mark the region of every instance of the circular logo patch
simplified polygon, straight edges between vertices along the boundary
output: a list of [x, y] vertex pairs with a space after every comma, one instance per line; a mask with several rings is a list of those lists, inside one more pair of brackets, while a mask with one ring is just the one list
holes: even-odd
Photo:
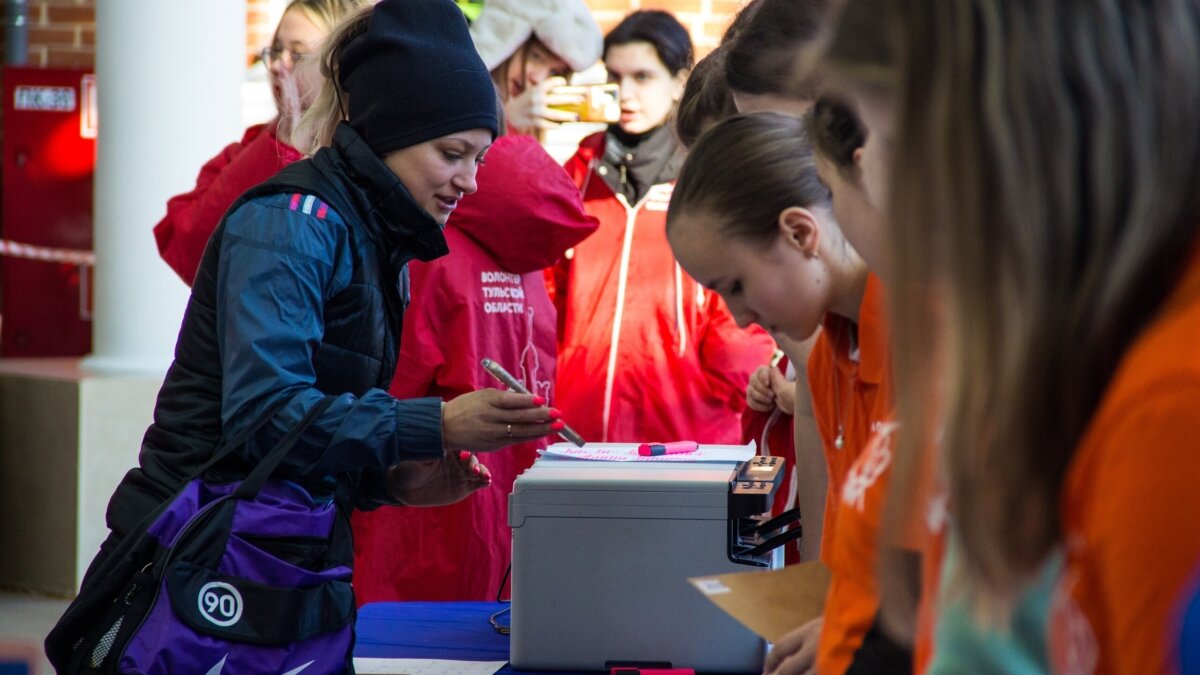
[[221, 582], [209, 582], [200, 589], [198, 596], [198, 607], [201, 614], [204, 618], [215, 625], [222, 627], [227, 627], [236, 623], [242, 615], [243, 605], [242, 597], [236, 588], [229, 584]]

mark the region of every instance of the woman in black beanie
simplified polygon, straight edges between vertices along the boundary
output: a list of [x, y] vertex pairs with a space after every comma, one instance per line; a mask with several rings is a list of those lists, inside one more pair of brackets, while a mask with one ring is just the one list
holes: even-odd
[[251, 439], [216, 467], [219, 475], [243, 476], [320, 402], [328, 406], [311, 420], [275, 474], [304, 486], [316, 499], [334, 498], [347, 507], [371, 509], [383, 504], [431, 505], [454, 502], [491, 482], [488, 473], [470, 451], [488, 451], [551, 434], [559, 425], [538, 397], [490, 389], [472, 392], [444, 403], [436, 398], [397, 400], [386, 392], [396, 368], [401, 323], [407, 300], [407, 262], [437, 258], [448, 252], [441, 228], [462, 195], [476, 191], [475, 169], [497, 134], [497, 101], [489, 74], [474, 49], [461, 13], [450, 0], [385, 0], [349, 18], [327, 41], [321, 64], [331, 77], [303, 125], [325, 146], [245, 194], [233, 205], [211, 239], [199, 268], [177, 342], [175, 359], [160, 390], [152, 424], [145, 435], [139, 463], [118, 486], [106, 514], [111, 533], [84, 579], [105, 573], [104, 561], [147, 513], [169, 498], [209, 459], [221, 442], [254, 428]]

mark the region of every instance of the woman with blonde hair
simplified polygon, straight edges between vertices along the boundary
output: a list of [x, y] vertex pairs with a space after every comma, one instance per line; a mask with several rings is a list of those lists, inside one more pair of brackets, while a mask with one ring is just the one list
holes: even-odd
[[951, 583], [980, 617], [1006, 617], [1050, 556], [1063, 549], [1066, 561], [1050, 612], [1050, 656], [1057, 673], [1177, 672], [1198, 667], [1183, 660], [1196, 639], [1182, 619], [1197, 600], [1200, 457], [1195, 451], [1200, 405], [1200, 261], [1196, 240], [1200, 209], [1200, 138], [1193, 121], [1200, 116], [1200, 6], [1190, 0], [1041, 2], [1036, 0], [850, 0], [842, 17], [847, 49], [830, 54], [834, 72], [852, 93], [867, 126], [881, 137], [882, 159], [904, 158], [904, 171], [891, 171], [884, 186], [890, 214], [899, 417], [923, 422], [902, 427], [889, 526], [907, 519], [925, 447], [940, 447], [937, 463], [949, 486], [949, 513], [962, 564]]
[[268, 69], [277, 115], [271, 122], [250, 126], [240, 141], [229, 145], [203, 166], [192, 190], [168, 199], [166, 216], [153, 228], [161, 258], [190, 286], [209, 238], [227, 209], [245, 190], [269, 178], [285, 166], [304, 156], [290, 144], [289, 136], [315, 94], [314, 73], [305, 73], [301, 65], [316, 58], [325, 37], [342, 18], [352, 10], [365, 4], [369, 0], [291, 0], [285, 9], [269, 46], [262, 50], [261, 59]]

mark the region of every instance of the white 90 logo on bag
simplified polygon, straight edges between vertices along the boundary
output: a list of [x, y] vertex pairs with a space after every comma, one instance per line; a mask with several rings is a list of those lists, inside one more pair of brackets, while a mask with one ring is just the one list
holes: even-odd
[[200, 589], [198, 596], [198, 607], [201, 614], [208, 621], [220, 627], [227, 627], [236, 623], [242, 615], [243, 605], [242, 597], [236, 588], [229, 584], [222, 582], [209, 582]]

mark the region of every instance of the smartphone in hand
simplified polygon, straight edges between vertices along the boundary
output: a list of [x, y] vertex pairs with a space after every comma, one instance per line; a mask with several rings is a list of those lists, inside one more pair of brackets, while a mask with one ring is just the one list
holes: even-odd
[[568, 95], [582, 97], [579, 103], [549, 104], [550, 108], [579, 114], [578, 122], [617, 123], [620, 118], [619, 85], [611, 83], [601, 84], [567, 85], [553, 88], [548, 92], [552, 95]]

